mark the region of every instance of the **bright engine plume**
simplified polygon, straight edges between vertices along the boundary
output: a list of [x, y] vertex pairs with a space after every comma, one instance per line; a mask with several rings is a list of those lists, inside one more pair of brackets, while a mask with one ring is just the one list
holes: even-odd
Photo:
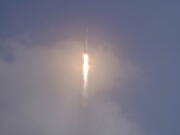
[[84, 80], [83, 89], [83, 95], [86, 96], [87, 96], [87, 91], [88, 79], [89, 65], [89, 57], [87, 53], [84, 53], [83, 56], [83, 82]]

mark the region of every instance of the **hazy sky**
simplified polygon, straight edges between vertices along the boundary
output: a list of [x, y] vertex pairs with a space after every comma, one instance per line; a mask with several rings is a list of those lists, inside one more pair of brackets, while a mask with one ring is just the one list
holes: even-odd
[[[3, 135], [115, 135], [180, 135], [180, 130], [179, 125], [180, 121], [179, 92], [180, 87], [179, 83], [180, 49], [180, 2], [177, 0], [130, 0], [123, 1], [119, 0], [26, 0], [1, 0], [0, 3], [0, 105], [0, 134]], [[82, 90], [82, 75], [81, 70], [83, 45], [87, 26], [89, 30], [89, 53], [91, 60], [91, 66], [88, 89], [89, 95], [86, 107], [82, 107], [82, 100], [80, 94]]]

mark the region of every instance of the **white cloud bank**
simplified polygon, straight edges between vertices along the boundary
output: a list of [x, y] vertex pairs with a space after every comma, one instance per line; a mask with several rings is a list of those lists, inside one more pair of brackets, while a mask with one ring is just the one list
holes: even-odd
[[[96, 94], [103, 89], [105, 93], [112, 88], [113, 82], [120, 75], [124, 77], [120, 71], [118, 71], [118, 60], [110, 53], [98, 53], [92, 60], [92, 66], [90, 79], [89, 90], [90, 94], [86, 106], [82, 106], [81, 91], [82, 87], [81, 64], [81, 49], [78, 45], [74, 47], [67, 47], [63, 49], [56, 45], [52, 47], [35, 47], [26, 49], [21, 46], [16, 46], [14, 52], [16, 59], [14, 62], [10, 63], [0, 60], [0, 83], [1, 95], [0, 93], [1, 111], [0, 134], [3, 135], [140, 135], [141, 131], [137, 124], [133, 120], [129, 120], [122, 112], [120, 105], [116, 103], [112, 100], [108, 100], [107, 96]], [[100, 68], [105, 67], [101, 71]]]

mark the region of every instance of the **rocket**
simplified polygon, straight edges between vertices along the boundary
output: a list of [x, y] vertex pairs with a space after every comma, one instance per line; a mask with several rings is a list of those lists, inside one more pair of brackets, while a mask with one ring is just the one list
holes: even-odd
[[89, 64], [89, 58], [87, 50], [88, 50], [88, 30], [87, 28], [86, 34], [84, 47], [83, 58], [83, 78], [84, 82], [83, 89], [83, 97], [87, 97], [87, 90], [88, 78]]
[[84, 47], [84, 54], [87, 54], [88, 46], [88, 27], [86, 30], [86, 34]]

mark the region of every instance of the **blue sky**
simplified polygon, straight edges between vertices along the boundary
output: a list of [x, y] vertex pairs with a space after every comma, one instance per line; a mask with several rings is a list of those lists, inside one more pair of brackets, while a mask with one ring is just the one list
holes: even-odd
[[[180, 33], [180, 2], [177, 0], [155, 0], [147, 1], [139, 0], [135, 1], [105, 0], [79, 0], [75, 1], [61, 0], [41, 0], [37, 1], [19, 0], [14, 1], [4, 0], [0, 0], [0, 71], [1, 75], [0, 80], [0, 97], [1, 103], [0, 108], [1, 116], [0, 129], [0, 134], [4, 135], [25, 134], [74, 134], [74, 129], [79, 134], [84, 134], [86, 130], [81, 133], [82, 124], [89, 134], [128, 134], [128, 130], [132, 134], [155, 135], [179, 135], [180, 131], [179, 126], [179, 117], [180, 111], [179, 104], [179, 68], [180, 64], [179, 59], [180, 41], [179, 37]], [[91, 113], [91, 117], [98, 121], [105, 121], [106, 124], [102, 124], [97, 131], [91, 126], [96, 123], [83, 118], [76, 119], [80, 115], [77, 108], [78, 101], [77, 91], [72, 93], [68, 91], [81, 88], [80, 80], [77, 76], [81, 76], [79, 71], [75, 73], [75, 68], [72, 59], [74, 58], [76, 63], [81, 64], [79, 54], [83, 45], [85, 35], [85, 31], [88, 26], [89, 32], [89, 52], [94, 62], [94, 66], [89, 84], [91, 89], [99, 89], [100, 92], [92, 95], [88, 109]], [[84, 121], [91, 124], [85, 125], [78, 121]], [[45, 116], [41, 117], [40, 112], [45, 112]], [[64, 110], [60, 118], [58, 112]], [[67, 120], [62, 118], [67, 113]], [[59, 98], [57, 95], [57, 90], [59, 90]], [[103, 112], [102, 117], [98, 112]], [[60, 120], [61, 122], [54, 121], [54, 119]], [[57, 104], [61, 100], [61, 105]], [[53, 67], [59, 66], [59, 69]], [[115, 120], [119, 119], [120, 123]], [[55, 79], [59, 78], [59, 82]], [[64, 130], [68, 128], [68, 132]], [[51, 124], [48, 125], [49, 120]]]

